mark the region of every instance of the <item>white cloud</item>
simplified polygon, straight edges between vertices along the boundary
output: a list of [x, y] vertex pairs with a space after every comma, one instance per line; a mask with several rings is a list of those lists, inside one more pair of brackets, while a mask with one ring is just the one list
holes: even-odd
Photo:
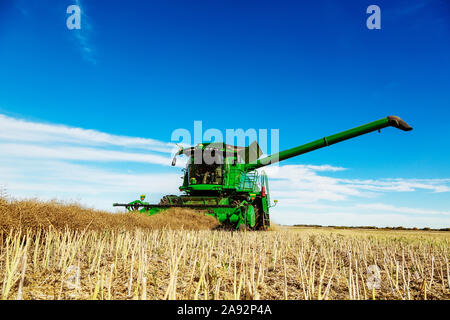
[[450, 215], [450, 211], [437, 210], [420, 208], [401, 207], [382, 203], [358, 203], [349, 205], [335, 204], [311, 203], [304, 203], [295, 201], [295, 199], [285, 199], [276, 206], [281, 208], [288, 210], [298, 210], [298, 212], [305, 211], [327, 212], [331, 211], [336, 212], [353, 212], [361, 214], [364, 214], [380, 212], [386, 212], [390, 214], [427, 215], [444, 215], [442, 216]]
[[[152, 192], [168, 192], [177, 190], [180, 174], [176, 173], [151, 173], [119, 172], [108, 169], [101, 169], [84, 165], [74, 164], [56, 161], [42, 161], [34, 159], [33, 163], [33, 167], [31, 161], [26, 160], [14, 161], [15, 166], [15, 170], [7, 170], [10, 165], [5, 161], [0, 161], [1, 168], [0, 173], [4, 177], [14, 180], [10, 185], [23, 190], [31, 189], [38, 190], [42, 189], [54, 191], [75, 192], [119, 192], [125, 189], [130, 189], [136, 191], [145, 189]], [[173, 169], [177, 172], [180, 170]]]
[[175, 145], [171, 143], [167, 143], [152, 139], [114, 135], [93, 130], [74, 127], [70, 127], [62, 125], [48, 124], [17, 119], [0, 114], [0, 139], [8, 141], [18, 142], [43, 143], [60, 143], [74, 145], [101, 146], [112, 146], [134, 148], [166, 153], [170, 153], [174, 150]]
[[349, 184], [353, 187], [358, 188], [363, 190], [376, 191], [388, 191], [407, 192], [414, 191], [420, 189], [429, 190], [436, 193], [445, 192], [450, 192], [450, 187], [446, 184], [450, 184], [450, 179], [392, 179], [374, 180], [342, 179], [340, 182]]
[[377, 212], [384, 211], [395, 213], [405, 214], [430, 215], [450, 215], [450, 211], [445, 211], [426, 209], [417, 208], [401, 207], [380, 203], [372, 203], [368, 204], [358, 204], [354, 207], [358, 210], [361, 209], [365, 209]]
[[19, 158], [40, 159], [79, 160], [101, 162], [137, 162], [150, 163], [162, 165], [171, 165], [171, 158], [158, 155], [108, 150], [91, 148], [73, 147], [49, 146], [38, 146], [23, 144], [16, 144], [10, 143], [8, 144], [0, 144], [0, 153], [4, 156]]
[[279, 200], [278, 205], [271, 209], [273, 220], [283, 224], [309, 224], [332, 225], [374, 225], [379, 227], [388, 226], [446, 227], [450, 226], [450, 211], [425, 208], [413, 208], [388, 204], [380, 202], [370, 203], [364, 203], [369, 200], [387, 195], [391, 203], [395, 198], [395, 193], [414, 193], [420, 191], [438, 193], [450, 191], [450, 179], [376, 179], [370, 180], [344, 179], [321, 175], [324, 173], [341, 171], [345, 169], [330, 166], [287, 165], [276, 167], [267, 167], [265, 170], [269, 177], [269, 182], [271, 198]]
[[450, 179], [386, 179], [370, 180], [344, 179], [320, 175], [317, 173], [328, 172], [333, 172], [346, 170], [343, 168], [330, 166], [290, 165], [275, 167], [267, 167], [265, 170], [270, 180], [270, 188], [273, 197], [283, 199], [283, 202], [290, 203], [310, 203], [322, 200], [335, 201], [340, 201], [347, 200], [354, 197], [369, 198], [375, 197], [383, 193], [391, 192], [412, 192], [420, 190], [424, 190], [437, 193], [450, 191]]
[[353, 205], [344, 203], [334, 204], [312, 203], [298, 203], [282, 200], [276, 207], [271, 209], [271, 219], [277, 223], [287, 225], [300, 224], [304, 224], [344, 226], [365, 226], [388, 227], [402, 226], [405, 227], [420, 227], [443, 228], [450, 227], [450, 211], [428, 209], [426, 208], [416, 208], [402, 207], [381, 203], [355, 204]]

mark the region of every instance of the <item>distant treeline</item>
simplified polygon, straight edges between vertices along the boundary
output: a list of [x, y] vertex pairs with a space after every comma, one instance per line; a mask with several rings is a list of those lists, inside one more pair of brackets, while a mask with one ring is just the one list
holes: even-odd
[[389, 230], [409, 230], [420, 231], [418, 230], [427, 231], [450, 231], [450, 228], [433, 229], [428, 227], [422, 228], [415, 228], [417, 227], [409, 228], [400, 226], [398, 227], [386, 227], [366, 226], [330, 226], [314, 225], [300, 224], [296, 224], [292, 226], [295, 227], [301, 227], [320, 228], [324, 228], [345, 229], [368, 229]]

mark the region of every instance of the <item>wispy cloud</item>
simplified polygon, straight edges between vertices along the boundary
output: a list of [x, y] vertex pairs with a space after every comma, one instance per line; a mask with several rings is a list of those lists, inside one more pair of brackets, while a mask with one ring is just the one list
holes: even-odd
[[95, 49], [92, 41], [93, 27], [92, 19], [87, 15], [85, 7], [81, 0], [75, 0], [75, 4], [79, 6], [81, 11], [81, 29], [77, 30], [70, 30], [73, 34], [79, 45], [83, 58], [87, 61], [95, 65], [97, 62]]
[[422, 190], [429, 191], [435, 193], [450, 192], [450, 179], [404, 179], [400, 178], [392, 179], [363, 180], [355, 179], [344, 179], [321, 175], [318, 172], [333, 172], [345, 170], [345, 168], [329, 166], [289, 165], [277, 167], [267, 167], [265, 170], [271, 180], [271, 189], [274, 195], [284, 201], [299, 203], [311, 203], [323, 200], [330, 201], [341, 201], [348, 200], [354, 197], [367, 198], [373, 198], [382, 193], [405, 192], [412, 192]]
[[[438, 228], [450, 226], [450, 211], [427, 208], [428, 203], [423, 204], [421, 208], [394, 205], [381, 202], [374, 202], [373, 200], [388, 197], [388, 202], [395, 202], [395, 193], [411, 193], [411, 197], [417, 197], [417, 192], [442, 193], [450, 192], [450, 179], [375, 179], [371, 180], [347, 179], [326, 176], [327, 173], [344, 171], [345, 168], [329, 166], [290, 165], [275, 167], [267, 167], [265, 170], [270, 179], [270, 192], [272, 199], [278, 199], [279, 203], [272, 211], [272, 217], [276, 222], [284, 224], [358, 225], [394, 226], [423, 227], [428, 226]], [[442, 195], [442, 200], [447, 196]]]
[[149, 163], [161, 165], [170, 165], [171, 161], [171, 158], [153, 154], [146, 154], [135, 152], [127, 152], [92, 148], [74, 147], [48, 146], [38, 146], [26, 144], [12, 144], [14, 143], [4, 144], [0, 144], [0, 153], [5, 157], [9, 157], [35, 159], [52, 159], [99, 162], [136, 162]]
[[35, 192], [41, 190], [48, 192], [60, 192], [81, 194], [82, 193], [100, 194], [112, 192], [141, 192], [145, 190], [149, 192], [171, 192], [178, 187], [177, 182], [179, 174], [175, 173], [148, 173], [118, 172], [108, 168], [103, 169], [84, 165], [58, 161], [35, 160], [35, 167], [31, 167], [29, 161], [25, 159], [21, 160], [14, 159], [15, 169], [11, 170], [11, 161], [0, 160], [1, 167], [0, 170], [1, 176], [10, 180], [9, 187], [20, 190]]
[[170, 153], [176, 148], [174, 144], [146, 138], [132, 137], [116, 135], [100, 132], [96, 130], [85, 129], [60, 125], [42, 123], [29, 121], [10, 117], [0, 114], [0, 141], [13, 141], [17, 144], [20, 143], [47, 144], [51, 143], [56, 144], [92, 146], [119, 147], [134, 148], [165, 153]]
[[410, 216], [413, 215], [433, 215], [450, 216], [450, 210], [436, 210], [424, 208], [413, 208], [401, 206], [396, 206], [388, 204], [376, 202], [374, 203], [357, 203], [352, 205], [339, 203], [335, 204], [325, 204], [321, 202], [316, 202], [310, 203], [298, 201], [295, 199], [289, 198], [283, 200], [279, 206], [280, 207], [294, 209], [299, 209], [298, 213], [302, 212], [329, 212], [338, 213], [340, 212], [366, 214], [383, 213], [406, 215]]
[[449, 182], [450, 184], [450, 179], [400, 179], [395, 179], [369, 180], [362, 180], [354, 179], [350, 180], [346, 179], [339, 180], [343, 183], [346, 183], [350, 186], [361, 189], [361, 190], [385, 192], [389, 191], [400, 192], [406, 192], [415, 191], [421, 189], [428, 190], [435, 193], [448, 192], [450, 191]]
[[370, 210], [374, 212], [391, 212], [402, 214], [425, 215], [446, 215], [446, 216], [450, 215], [450, 211], [434, 210], [430, 209], [416, 208], [405, 207], [401, 207], [379, 203], [372, 203], [368, 204], [358, 204], [354, 207], [357, 209], [366, 209]]

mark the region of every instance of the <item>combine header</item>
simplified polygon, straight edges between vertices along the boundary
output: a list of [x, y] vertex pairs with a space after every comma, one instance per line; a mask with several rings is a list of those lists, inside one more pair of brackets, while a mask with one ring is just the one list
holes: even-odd
[[266, 230], [270, 225], [269, 208], [276, 205], [270, 202], [268, 179], [264, 171], [257, 171], [256, 169], [306, 153], [324, 147], [390, 126], [406, 131], [413, 130], [410, 126], [400, 118], [396, 116], [391, 116], [299, 146], [259, 159], [262, 153], [261, 149], [255, 141], [249, 147], [241, 147], [233, 146], [222, 143], [205, 143], [189, 148], [181, 148], [173, 158], [172, 165], [176, 164], [177, 156], [184, 155], [188, 157], [187, 166], [184, 170], [183, 184], [179, 189], [185, 195], [168, 195], [163, 197], [157, 205], [144, 202], [146, 196], [141, 196], [141, 199], [125, 204], [114, 203], [113, 206], [124, 206], [130, 211], [139, 210], [142, 214], [153, 215], [169, 208], [176, 207], [198, 209], [216, 217], [223, 226], [234, 229]]

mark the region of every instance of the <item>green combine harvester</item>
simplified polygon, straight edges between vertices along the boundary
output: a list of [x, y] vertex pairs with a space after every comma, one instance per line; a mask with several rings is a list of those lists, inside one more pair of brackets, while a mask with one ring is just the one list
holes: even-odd
[[187, 166], [184, 170], [183, 184], [179, 189], [185, 195], [165, 195], [158, 204], [152, 204], [145, 202], [145, 195], [138, 200], [125, 204], [114, 203], [113, 206], [120, 206], [125, 207], [130, 211], [139, 211], [144, 214], [153, 215], [173, 207], [198, 209], [217, 218], [223, 227], [236, 230], [266, 230], [270, 225], [269, 208], [275, 205], [277, 201], [272, 204], [270, 200], [268, 178], [264, 171], [257, 171], [256, 169], [306, 153], [324, 147], [390, 126], [406, 131], [413, 130], [410, 126], [400, 118], [396, 116], [389, 116], [379, 120], [299, 146], [259, 159], [262, 152], [256, 141], [247, 147], [239, 147], [216, 142], [199, 144], [195, 147], [181, 148], [176, 154], [172, 162], [173, 167], [176, 163], [177, 156], [184, 155], [188, 157]]

